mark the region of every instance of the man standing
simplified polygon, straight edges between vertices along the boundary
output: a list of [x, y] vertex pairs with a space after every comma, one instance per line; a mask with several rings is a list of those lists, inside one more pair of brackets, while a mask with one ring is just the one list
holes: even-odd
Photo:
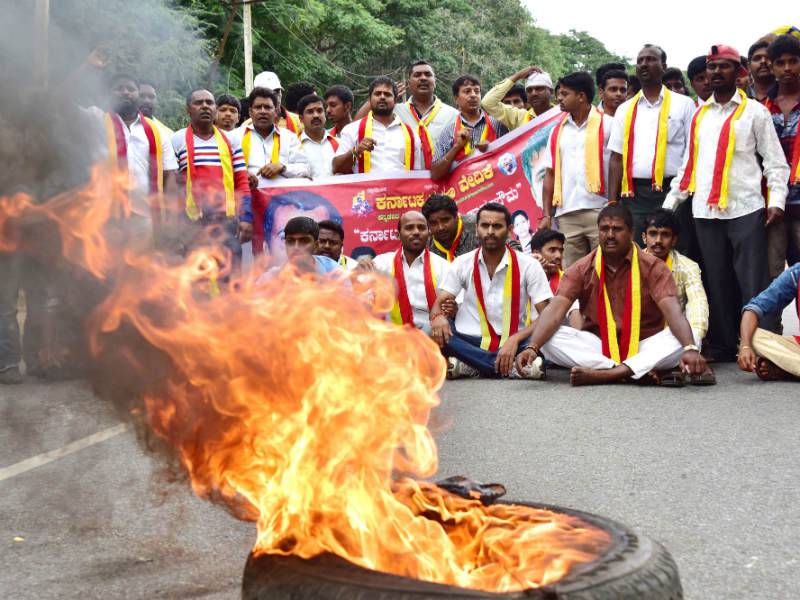
[[[602, 112], [608, 112], [605, 101], [604, 87], [603, 83], [607, 73], [613, 71], [618, 72], [622, 72], [626, 87], [627, 87], [627, 75], [625, 75], [625, 66], [623, 63], [611, 62], [599, 66], [595, 71], [595, 82], [599, 92], [598, 95], [599, 98], [598, 107]], [[617, 106], [621, 104], [626, 98], [624, 96]], [[613, 111], [610, 115], [613, 116]]]
[[[530, 66], [521, 70], [499, 83], [486, 94], [482, 101], [482, 106], [488, 114], [498, 120], [510, 130], [517, 128], [528, 122], [535, 116], [544, 113], [551, 107], [552, 93], [552, 82], [549, 75], [536, 66]], [[511, 88], [519, 81], [525, 79], [525, 89], [530, 109], [522, 109], [504, 104], [503, 99]]]
[[[541, 378], [540, 369], [518, 371], [514, 367], [514, 358], [531, 330], [526, 325], [528, 306], [530, 302], [530, 318], [535, 320], [552, 296], [548, 282], [540, 263], [531, 257], [508, 248], [506, 242], [511, 224], [511, 215], [504, 205], [490, 202], [482, 206], [477, 215], [477, 233], [480, 239], [480, 248], [456, 258], [440, 286], [436, 301], [431, 311], [432, 338], [441, 346], [445, 355], [457, 359], [449, 373], [450, 377], [462, 375], [491, 377], [502, 376]], [[454, 300], [463, 291], [464, 299], [452, 326], [443, 312], [443, 303]]]
[[597, 247], [597, 216], [600, 210], [608, 202], [605, 196], [609, 159], [608, 143], [613, 125], [613, 118], [604, 114], [592, 104], [594, 97], [594, 86], [591, 76], [584, 72], [576, 72], [559, 79], [558, 102], [564, 115], [550, 135], [544, 161], [546, 168], [543, 190], [543, 215], [538, 225], [539, 229], [551, 229], [553, 217], [557, 219], [558, 229], [566, 236], [564, 263], [568, 267]]
[[679, 68], [671, 67], [665, 70], [662, 78], [662, 82], [665, 87], [671, 91], [686, 96], [688, 95], [685, 82], [682, 73]]
[[345, 235], [342, 225], [329, 219], [319, 221], [318, 253], [323, 256], [326, 256], [335, 261], [344, 270], [349, 271], [353, 270], [358, 266], [358, 262], [345, 254], [343, 250], [343, 243]]
[[216, 107], [214, 96], [208, 90], [196, 89], [187, 96], [187, 110], [190, 120], [189, 126], [174, 133], [171, 140], [174, 153], [177, 157], [183, 190], [183, 207], [189, 220], [204, 226], [222, 225], [227, 236], [223, 243], [231, 250], [235, 258], [241, 255], [241, 243], [249, 241], [252, 237], [252, 222], [251, 197], [245, 160], [241, 148], [230, 142], [222, 132], [214, 126]]
[[[634, 240], [641, 244], [644, 218], [651, 212], [662, 205], [670, 184], [680, 165], [686, 146], [694, 105], [693, 101], [684, 95], [673, 93], [661, 83], [666, 66], [666, 54], [660, 47], [648, 44], [641, 49], [637, 57], [637, 75], [642, 87], [639, 93], [621, 105], [616, 114], [609, 146], [611, 153], [608, 186], [608, 197], [611, 202], [619, 200], [632, 212], [634, 223]], [[692, 235], [688, 228], [683, 228], [686, 236]]]
[[300, 137], [300, 146], [308, 161], [310, 169], [310, 175], [312, 179], [317, 179], [332, 176], [332, 161], [339, 144], [338, 140], [325, 130], [325, 111], [322, 98], [315, 95], [307, 95], [298, 102], [298, 111], [303, 123], [303, 132]]
[[800, 318], [800, 293], [798, 286], [800, 279], [800, 262], [786, 270], [765, 290], [746, 305], [743, 309], [740, 328], [741, 343], [738, 358], [739, 367], [745, 371], [755, 372], [761, 380], [800, 380], [800, 336], [783, 337], [759, 327], [759, 321], [768, 316], [776, 317], [782, 314], [783, 310], [794, 301]]
[[459, 111], [439, 136], [435, 146], [431, 168], [431, 177], [435, 180], [444, 178], [457, 164], [470, 156], [474, 150], [485, 152], [489, 144], [508, 131], [505, 127], [481, 109], [481, 89], [479, 80], [469, 75], [463, 75], [455, 80], [452, 87], [453, 96]]
[[395, 283], [396, 301], [390, 315], [392, 321], [399, 325], [411, 325], [430, 335], [431, 331], [430, 318], [430, 311], [436, 301], [438, 285], [444, 281], [450, 263], [429, 251], [428, 247], [429, 229], [424, 216], [419, 211], [407, 211], [401, 216], [397, 226], [401, 244], [401, 249], [379, 255], [373, 261], [374, 269], [391, 277]]
[[327, 117], [334, 126], [327, 132], [334, 137], [338, 138], [345, 126], [352, 122], [352, 111], [354, 98], [352, 91], [344, 85], [334, 85], [326, 91], [324, 97]]
[[241, 110], [241, 104], [238, 99], [231, 95], [227, 94], [222, 94], [216, 98], [217, 110], [217, 114], [215, 124], [220, 130], [227, 132], [231, 132], [235, 130], [239, 122]]
[[[707, 354], [718, 361], [735, 360], [739, 314], [743, 304], [768, 286], [769, 279], [765, 226], [782, 220], [786, 196], [789, 170], [768, 111], [763, 105], [749, 99], [736, 86], [736, 77], [742, 70], [738, 52], [729, 46], [714, 45], [707, 56], [707, 69], [713, 91], [712, 97], [695, 114], [691, 122], [689, 150], [674, 180], [664, 207], [672, 210], [693, 193], [692, 206], [703, 261], [711, 309]], [[765, 211], [761, 187], [762, 169], [759, 165], [759, 155], [763, 161], [763, 171], [769, 191], [769, 208]]]
[[598, 108], [607, 115], [614, 117], [618, 108], [627, 98], [627, 94], [628, 78], [624, 71], [611, 70], [604, 73], [599, 84], [600, 93], [602, 101]]
[[267, 88], [256, 87], [252, 90], [248, 98], [250, 122], [243, 125], [230, 135], [233, 144], [241, 147], [249, 176], [249, 181], [252, 188], [258, 187], [258, 178], [273, 179], [278, 177], [293, 178], [311, 177], [308, 160], [302, 150], [298, 138], [294, 135], [290, 134], [275, 124], [279, 100], [276, 94]]
[[761, 38], [748, 49], [749, 68], [752, 84], [748, 92], [748, 96], [762, 103], [766, 100], [768, 92], [775, 84], [775, 78], [769, 58], [768, 53], [769, 41]]
[[269, 71], [265, 71], [258, 74], [254, 79], [253, 84], [253, 88], [262, 87], [271, 90], [276, 94], [277, 102], [275, 109], [277, 114], [275, 121], [278, 127], [282, 129], [287, 129], [299, 137], [302, 130], [302, 124], [297, 114], [289, 111], [281, 105], [283, 90], [279, 77], [273, 72]]
[[527, 96], [524, 87], [519, 84], [515, 84], [505, 95], [502, 101], [506, 105], [525, 110], [527, 106]]
[[372, 81], [369, 87], [369, 98], [370, 112], [364, 117], [348, 125], [342, 130], [339, 147], [333, 160], [332, 165], [334, 174], [367, 173], [377, 174], [394, 171], [424, 169], [423, 153], [419, 137], [411, 126], [401, 121], [394, 112], [397, 95], [397, 87], [394, 81], [387, 77], [378, 77]]
[[409, 67], [408, 78], [408, 88], [412, 97], [406, 102], [396, 105], [394, 109], [395, 115], [405, 124], [411, 127], [427, 146], [433, 148], [445, 127], [455, 118], [457, 111], [452, 107], [444, 103], [435, 95], [436, 79], [433, 67], [425, 61], [417, 61]]
[[[605, 384], [630, 379], [674, 385], [684, 384], [682, 377], [662, 377], [656, 372], [681, 366], [681, 370], [697, 377], [705, 371], [706, 363], [694, 342], [690, 326], [683, 314], [677, 298], [677, 290], [671, 274], [664, 262], [641, 251], [632, 241], [632, 216], [626, 208], [618, 204], [605, 207], [598, 217], [599, 245], [593, 252], [573, 265], [564, 273], [556, 296], [542, 313], [535, 327], [528, 346], [517, 359], [517, 369], [521, 369], [534, 360], [540, 350], [548, 360], [571, 369], [570, 380], [573, 385]], [[583, 330], [560, 327], [567, 312], [577, 299], [585, 320]]]
[[158, 98], [156, 89], [153, 83], [148, 81], [139, 81], [139, 110], [144, 116], [154, 121], [161, 129], [163, 136], [171, 136], [173, 131], [154, 116], [158, 106]]
[[687, 75], [691, 86], [697, 96], [696, 106], [699, 106], [706, 102], [711, 95], [712, 91], [708, 81], [706, 69], [706, 57], [705, 55], [694, 58], [687, 67]]

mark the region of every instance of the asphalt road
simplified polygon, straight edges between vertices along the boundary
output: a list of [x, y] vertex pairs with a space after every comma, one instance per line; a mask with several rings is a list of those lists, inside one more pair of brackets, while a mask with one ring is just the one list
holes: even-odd
[[[459, 381], [446, 384], [433, 422], [440, 448], [440, 476], [463, 474], [478, 480], [505, 482], [510, 497], [541, 501], [596, 512], [623, 522], [665, 544], [678, 562], [687, 599], [795, 599], [800, 593], [800, 566], [797, 553], [800, 518], [797, 489], [800, 478], [800, 385], [789, 383], [764, 384], [728, 365], [719, 369], [720, 384], [713, 388], [658, 389], [624, 386], [572, 389], [567, 383], [567, 372], [550, 371], [550, 382]], [[254, 526], [237, 521], [217, 507], [193, 497], [187, 488], [167, 482], [155, 463], [141, 451], [131, 432], [111, 430], [120, 420], [80, 382], [0, 387], [0, 563], [0, 599], [128, 598], [237, 598], [243, 563], [254, 540]], [[33, 468], [25, 461], [66, 447], [74, 452]], [[110, 437], [81, 449], [67, 445], [102, 431]]]

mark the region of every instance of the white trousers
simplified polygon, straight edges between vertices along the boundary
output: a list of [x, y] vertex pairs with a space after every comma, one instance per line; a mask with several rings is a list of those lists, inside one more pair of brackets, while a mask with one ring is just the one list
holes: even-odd
[[[561, 326], [541, 350], [545, 358], [560, 366], [568, 368], [577, 367], [596, 369], [609, 369], [618, 365], [613, 360], [602, 354], [602, 340], [592, 333], [565, 326]], [[667, 327], [660, 332], [646, 339], [640, 340], [638, 353], [622, 362], [633, 372], [632, 378], [638, 379], [653, 370], [666, 370], [678, 366], [683, 350], [683, 346]]]

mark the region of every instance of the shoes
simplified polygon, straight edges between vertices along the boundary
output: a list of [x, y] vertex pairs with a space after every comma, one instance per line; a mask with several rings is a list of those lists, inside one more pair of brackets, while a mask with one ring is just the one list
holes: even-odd
[[525, 366], [521, 372], [517, 369], [516, 362], [512, 367], [511, 373], [509, 374], [509, 378], [516, 379], [524, 379], [541, 380], [545, 378], [546, 371], [544, 365], [542, 356], [537, 356], [536, 359], [529, 364]]
[[457, 359], [452, 357], [447, 359], [447, 363], [448, 365], [446, 378], [449, 380], [464, 378], [476, 378], [480, 376], [480, 372], [476, 369]]
[[11, 367], [1, 372], [0, 373], [0, 384], [5, 385], [14, 385], [23, 383], [23, 378], [19, 371], [17, 367]]

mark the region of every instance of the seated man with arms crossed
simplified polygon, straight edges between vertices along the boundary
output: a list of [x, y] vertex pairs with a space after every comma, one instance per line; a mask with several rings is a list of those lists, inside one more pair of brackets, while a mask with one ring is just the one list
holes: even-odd
[[[432, 338], [442, 347], [444, 355], [458, 360], [447, 369], [449, 378], [480, 375], [488, 377], [503, 376], [541, 378], [540, 362], [520, 371], [514, 368], [514, 358], [530, 332], [530, 327], [526, 327], [528, 302], [533, 320], [553, 296], [541, 265], [531, 257], [509, 248], [506, 243], [511, 222], [510, 211], [503, 205], [491, 202], [482, 206], [477, 215], [477, 234], [481, 244], [478, 249], [460, 256], [454, 261], [439, 288], [436, 301], [431, 311]], [[464, 298], [453, 327], [444, 313], [444, 306], [448, 301], [452, 302], [464, 290]]]
[[740, 330], [740, 350], [738, 356], [738, 363], [741, 370], [754, 372], [763, 380], [800, 380], [800, 336], [784, 337], [758, 327], [761, 319], [768, 315], [779, 315], [792, 301], [796, 301], [796, 308], [800, 318], [800, 291], [798, 287], [800, 280], [800, 263], [795, 263], [775, 279], [769, 287], [754, 298], [743, 308]]
[[[690, 325], [682, 312], [672, 275], [664, 262], [639, 250], [633, 242], [633, 219], [630, 211], [620, 205], [611, 205], [602, 209], [598, 217], [599, 245], [592, 253], [575, 263], [565, 272], [558, 289], [558, 294], [541, 314], [527, 347], [517, 359], [517, 369], [522, 370], [536, 359], [540, 348], [546, 358], [556, 364], [572, 369], [570, 379], [573, 385], [605, 384], [631, 378], [638, 381], [647, 375], [655, 383], [659, 382], [656, 371], [675, 368], [678, 364], [690, 375], [700, 375], [705, 371], [706, 363], [694, 342]], [[585, 321], [583, 331], [561, 326], [564, 318], [575, 300], [579, 301]]]
[[[397, 250], [378, 255], [373, 261], [374, 269], [391, 277], [395, 283], [397, 299], [390, 315], [393, 322], [403, 325], [412, 325], [430, 335], [430, 310], [433, 306], [437, 295], [437, 285], [443, 281], [450, 265], [446, 260], [432, 253], [428, 248], [429, 229], [424, 216], [419, 211], [408, 211], [401, 216], [397, 226], [402, 247]], [[451, 305], [445, 312], [454, 311], [455, 306]]]

